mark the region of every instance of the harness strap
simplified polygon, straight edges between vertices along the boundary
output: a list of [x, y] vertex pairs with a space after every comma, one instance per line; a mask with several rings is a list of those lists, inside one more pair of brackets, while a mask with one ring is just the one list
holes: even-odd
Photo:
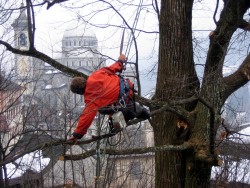
[[[111, 105], [110, 104], [108, 109], [112, 109], [115, 112], [119, 111], [120, 108], [126, 108], [126, 101], [129, 95], [130, 89], [130, 87], [128, 79], [124, 79], [121, 75], [118, 75], [109, 70], [108, 68], [104, 67], [101, 69], [104, 70], [107, 74], [112, 75], [117, 75], [119, 77], [120, 85], [120, 89], [119, 93], [118, 100], [117, 102]], [[105, 109], [102, 110], [104, 110], [103, 113], [105, 113]], [[107, 112], [108, 114], [108, 110], [106, 110]]]
[[121, 106], [125, 108], [126, 106], [126, 101], [129, 94], [130, 88], [128, 81], [129, 80], [122, 78], [124, 77], [119, 76], [120, 80], [120, 90], [119, 94], [118, 101]]

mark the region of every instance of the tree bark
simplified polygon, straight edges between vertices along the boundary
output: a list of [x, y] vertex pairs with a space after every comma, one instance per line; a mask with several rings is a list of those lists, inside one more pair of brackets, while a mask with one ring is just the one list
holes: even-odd
[[[195, 94], [195, 91], [199, 89], [199, 82], [194, 68], [192, 38], [192, 9], [193, 1], [191, 0], [186, 1], [178, 0], [169, 0], [165, 1], [161, 1], [160, 24], [160, 41], [158, 73], [155, 99], [161, 101], [176, 100], [190, 97]], [[181, 151], [168, 151], [164, 152], [155, 152], [155, 161], [156, 165], [155, 169], [156, 175], [156, 187], [185, 187], [186, 152]], [[153, 124], [155, 135], [155, 145], [158, 146], [169, 144], [181, 144], [187, 140], [188, 134], [183, 137], [184, 131], [179, 134], [181, 130], [178, 129], [177, 122], [180, 117], [172, 113], [163, 112], [153, 118], [154, 126]], [[188, 110], [193, 110], [195, 103], [189, 103], [184, 106]]]
[[[155, 99], [160, 101], [177, 100], [190, 97], [197, 92], [199, 97], [198, 102], [187, 103], [181, 106], [191, 113], [186, 117], [181, 117], [169, 112], [163, 112], [153, 118], [155, 137], [155, 145], [158, 146], [170, 144], [181, 144], [187, 140], [194, 148], [194, 152], [174, 151], [164, 151], [156, 152], [155, 156], [156, 162], [156, 187], [209, 187], [211, 168], [218, 163], [218, 159], [214, 150], [214, 136], [216, 129], [215, 125], [220, 122], [221, 109], [224, 104], [227, 97], [240, 87], [249, 81], [249, 55], [245, 60], [243, 64], [235, 74], [240, 78], [236, 79], [231, 77], [223, 78], [222, 71], [225, 56], [232, 36], [237, 29], [245, 26], [244, 30], [248, 30], [248, 24], [243, 24], [243, 15], [249, 7], [250, 2], [245, 0], [237, 1], [230, 0], [224, 1], [225, 5], [215, 30], [210, 36], [210, 44], [201, 89], [195, 71], [193, 59], [192, 34], [192, 0], [183, 1], [179, 0], [168, 0], [161, 2], [160, 22], [159, 26], [160, 36], [158, 73]], [[187, 132], [179, 130], [176, 125], [180, 119], [186, 121], [190, 130], [190, 134], [186, 134]], [[232, 84], [229, 85], [230, 78]]]

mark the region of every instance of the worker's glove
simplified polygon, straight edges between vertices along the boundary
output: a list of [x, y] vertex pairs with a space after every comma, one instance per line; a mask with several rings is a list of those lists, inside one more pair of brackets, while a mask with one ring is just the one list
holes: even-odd
[[122, 71], [122, 70], [126, 70], [127, 57], [123, 54], [121, 54], [118, 58], [118, 63], [119, 61], [122, 65], [122, 68], [121, 73]]
[[74, 144], [77, 144], [79, 138], [80, 140], [84, 135], [79, 134], [77, 133], [73, 133], [72, 136], [71, 136], [66, 140], [69, 141], [74, 141]]
[[123, 54], [121, 54], [118, 58], [118, 62], [125, 63], [127, 62], [127, 57]]

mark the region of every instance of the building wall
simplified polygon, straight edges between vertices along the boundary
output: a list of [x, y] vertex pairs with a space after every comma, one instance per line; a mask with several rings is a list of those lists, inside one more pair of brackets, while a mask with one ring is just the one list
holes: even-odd
[[[19, 137], [18, 135], [22, 132], [23, 127], [22, 126], [23, 119], [22, 114], [22, 93], [24, 92], [24, 88], [23, 88], [16, 84], [5, 78], [5, 79], [2, 80], [0, 91], [0, 114], [5, 121], [1, 123], [1, 131], [0, 129], [1, 137], [1, 143], [5, 150], [5, 147], [10, 146], [14, 144], [18, 141]], [[6, 155], [9, 151], [9, 147], [6, 151]], [[4, 123], [5, 125], [2, 124]]]
[[[135, 188], [142, 188], [147, 187], [149, 188], [154, 187], [154, 153], [145, 153], [147, 154], [134, 155], [116, 156], [112, 156], [108, 158], [107, 166], [106, 171], [106, 180], [104, 183], [104, 187], [111, 187], [116, 188], [114, 187]], [[152, 127], [148, 121], [144, 121], [142, 122], [128, 127], [127, 129], [128, 135], [130, 142], [125, 141], [123, 135], [120, 142], [116, 145], [111, 148], [122, 150], [126, 148], [141, 148], [150, 147], [154, 146], [154, 141], [153, 139], [154, 135]], [[119, 136], [116, 137], [119, 139]]]

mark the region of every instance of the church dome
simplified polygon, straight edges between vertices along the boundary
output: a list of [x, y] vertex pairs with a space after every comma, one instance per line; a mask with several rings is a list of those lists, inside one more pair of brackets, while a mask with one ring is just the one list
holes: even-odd
[[96, 36], [90, 25], [89, 25], [85, 22], [79, 22], [75, 23], [76, 22], [69, 24], [63, 35], [63, 38], [80, 37], [92, 37], [96, 38]]

